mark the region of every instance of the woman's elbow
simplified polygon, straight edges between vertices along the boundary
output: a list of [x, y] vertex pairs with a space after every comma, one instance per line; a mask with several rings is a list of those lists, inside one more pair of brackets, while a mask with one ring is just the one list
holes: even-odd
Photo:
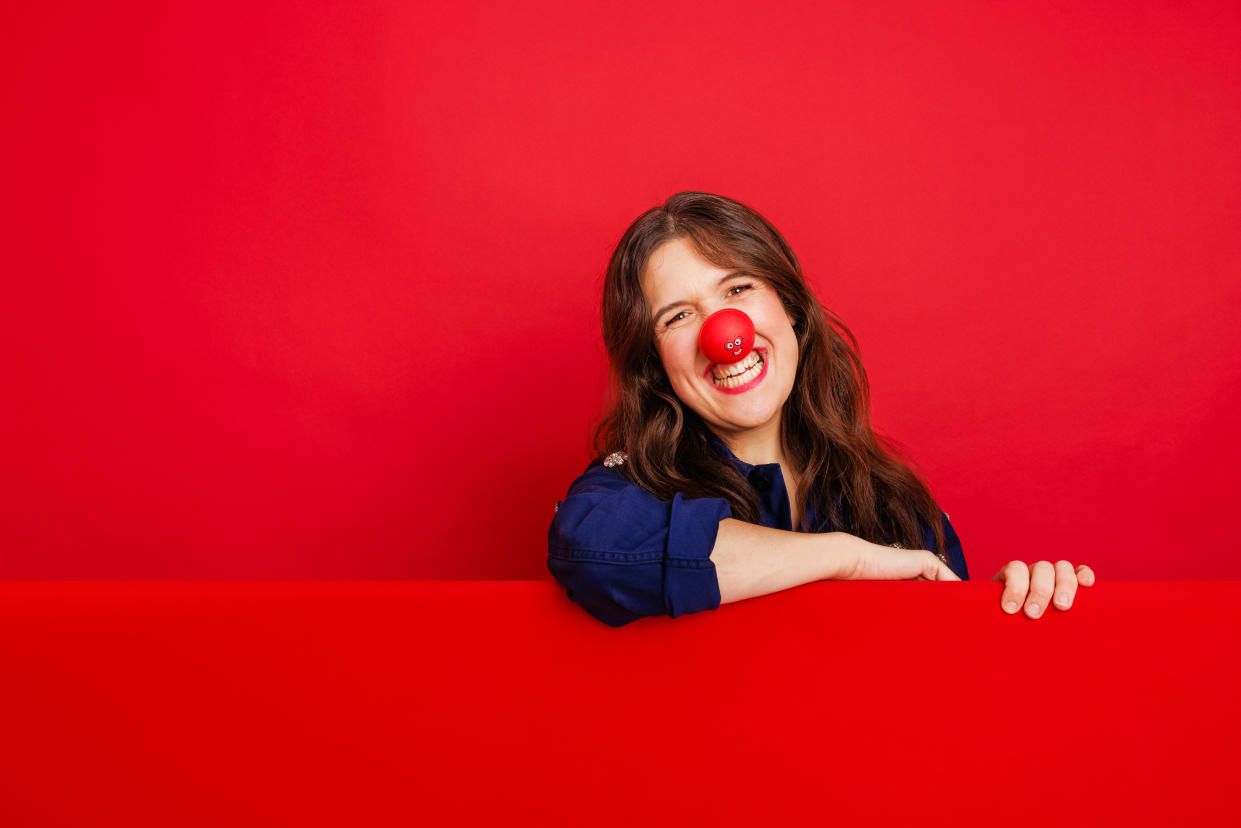
[[555, 579], [566, 591], [567, 597], [597, 619], [612, 627], [619, 627], [643, 617], [662, 614], [662, 603], [645, 594], [651, 588], [626, 567], [597, 562], [585, 561], [552, 549], [548, 558], [548, 568]]

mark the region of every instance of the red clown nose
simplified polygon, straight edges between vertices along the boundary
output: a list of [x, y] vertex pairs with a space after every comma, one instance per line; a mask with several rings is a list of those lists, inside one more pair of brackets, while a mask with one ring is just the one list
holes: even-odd
[[753, 349], [755, 338], [755, 327], [749, 316], [738, 309], [723, 309], [711, 315], [702, 326], [699, 337], [699, 348], [708, 359], [717, 364], [732, 364], [745, 358]]

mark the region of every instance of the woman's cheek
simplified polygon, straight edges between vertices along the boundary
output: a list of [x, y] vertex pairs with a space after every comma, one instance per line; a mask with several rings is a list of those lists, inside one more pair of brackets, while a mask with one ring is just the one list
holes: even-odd
[[678, 331], [667, 337], [660, 343], [658, 351], [666, 373], [670, 379], [677, 378], [685, 372], [687, 364], [692, 368], [695, 352], [689, 350], [687, 341]]
[[696, 336], [691, 336], [688, 329], [676, 331], [674, 336], [668, 343], [669, 347], [668, 362], [678, 372], [692, 369], [697, 353]]

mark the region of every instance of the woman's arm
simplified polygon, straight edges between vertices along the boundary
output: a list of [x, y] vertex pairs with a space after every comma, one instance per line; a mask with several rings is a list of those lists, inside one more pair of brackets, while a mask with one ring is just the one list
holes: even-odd
[[722, 603], [765, 594], [823, 578], [860, 579], [957, 579], [931, 552], [882, 547], [845, 533], [797, 533], [735, 521], [724, 498], [687, 499], [678, 494], [667, 502], [622, 479], [614, 469], [592, 464], [570, 487], [549, 528], [548, 569], [573, 600], [601, 621], [619, 627], [645, 616], [666, 615], [674, 618], [683, 614], [717, 609]]
[[722, 519], [710, 557], [715, 566], [722, 604], [768, 594], [822, 579], [859, 580], [894, 580], [898, 579], [961, 580], [956, 574], [931, 552], [924, 550], [908, 550], [882, 546], [843, 532], [819, 533], [801, 533], [769, 528], [730, 518]]

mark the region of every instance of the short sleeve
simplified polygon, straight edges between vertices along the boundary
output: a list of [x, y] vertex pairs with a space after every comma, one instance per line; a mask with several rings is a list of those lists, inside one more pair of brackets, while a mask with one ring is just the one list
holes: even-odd
[[549, 530], [548, 569], [572, 600], [601, 621], [616, 628], [642, 617], [660, 615], [675, 617], [688, 613], [718, 609], [721, 599], [714, 563], [710, 559], [721, 520], [732, 515], [727, 501], [721, 498], [684, 498], [679, 492], [669, 501], [661, 500], [606, 466], [592, 464], [570, 487], [565, 500], [557, 508]]

